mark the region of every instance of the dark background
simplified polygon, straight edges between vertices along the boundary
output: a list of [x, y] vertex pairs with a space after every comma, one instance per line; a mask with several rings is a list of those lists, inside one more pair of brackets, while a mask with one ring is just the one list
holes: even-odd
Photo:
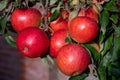
[[46, 66], [41, 60], [40, 58], [35, 58], [33, 59], [25, 57], [19, 53], [17, 49], [13, 47], [10, 46], [5, 40], [3, 36], [0, 36], [0, 80], [66, 80], [69, 78], [67, 77], [58, 71], [58, 70], [55, 64], [51, 64], [50, 67]]

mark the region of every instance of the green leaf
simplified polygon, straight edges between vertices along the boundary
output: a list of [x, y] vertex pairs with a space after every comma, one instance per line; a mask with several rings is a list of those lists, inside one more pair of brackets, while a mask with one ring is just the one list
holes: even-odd
[[99, 34], [100, 38], [100, 44], [102, 44], [105, 38], [105, 34], [102, 33], [104, 32], [100, 32], [100, 36]]
[[41, 58], [41, 61], [48, 67], [50, 67], [50, 65], [48, 61], [47, 57], [43, 57], [45, 58]]
[[91, 55], [95, 63], [97, 60], [98, 60], [100, 55], [99, 54], [97, 50], [90, 44], [84, 44], [84, 45], [91, 53]]
[[4, 33], [6, 25], [7, 17], [8, 16], [5, 16], [1, 18], [0, 21], [0, 26], [2, 30], [3, 34]]
[[9, 44], [13, 47], [16, 47], [16, 42], [8, 32], [6, 32], [4, 38], [5, 36], [5, 39], [8, 43]]
[[[55, 66], [55, 60], [49, 55], [45, 55], [44, 57], [40, 57], [41, 61], [45, 64], [44, 65], [48, 67], [48, 68], [53, 67], [54, 64]], [[47, 52], [47, 54], [48, 54], [48, 53]]]
[[60, 14], [60, 10], [58, 9], [56, 9], [52, 14], [50, 18], [50, 21], [52, 21], [56, 19], [56, 17], [57, 19]]
[[117, 36], [120, 36], [120, 24], [117, 28], [117, 25], [113, 24], [112, 23], [112, 27], [113, 27], [115, 31]]
[[113, 48], [111, 53], [112, 55], [112, 61], [116, 61], [120, 59], [120, 36], [114, 36], [114, 38], [113, 45], [114, 43]]
[[104, 34], [105, 34], [107, 25], [108, 25], [109, 21], [109, 12], [105, 10], [104, 9], [101, 13], [100, 17], [100, 21], [101, 29], [103, 33]]
[[67, 35], [66, 39], [65, 37], [65, 42], [71, 43], [72, 44], [73, 43], [71, 38], [70, 35]]
[[108, 51], [109, 51], [111, 47], [113, 42], [112, 43], [113, 37], [113, 35], [109, 36], [103, 44], [103, 49], [100, 53], [103, 57], [107, 52]]
[[109, 52], [103, 57], [101, 57], [101, 60], [98, 65], [98, 71], [97, 69], [99, 76], [100, 80], [107, 80], [107, 73], [108, 75], [107, 70], [107, 66], [109, 65], [111, 57], [111, 54]]
[[68, 79], [71, 80], [84, 80], [84, 78], [88, 76], [87, 75], [86, 73], [82, 73], [84, 74], [80, 74], [79, 76], [72, 76]]
[[0, 3], [0, 11], [1, 11], [6, 8], [7, 5], [9, 0], [1, 0]]
[[119, 79], [120, 73], [120, 62], [118, 61], [116, 62], [114, 62], [109, 65], [111, 66], [108, 66], [109, 75], [111, 76], [115, 76], [115, 78], [118, 77]]
[[54, 19], [58, 18], [59, 15], [60, 17], [60, 11], [61, 5], [64, 3], [60, 2], [57, 4], [57, 7], [51, 9], [52, 16], [51, 14], [50, 21], [56, 20]]
[[50, 5], [54, 5], [58, 0], [50, 0]]
[[111, 0], [108, 2], [103, 6], [105, 10], [107, 10], [113, 12], [118, 12], [119, 11], [116, 5], [115, 4], [115, 0]]
[[119, 22], [118, 21], [119, 18], [117, 14], [112, 14], [110, 18], [110, 20], [112, 20], [115, 24]]

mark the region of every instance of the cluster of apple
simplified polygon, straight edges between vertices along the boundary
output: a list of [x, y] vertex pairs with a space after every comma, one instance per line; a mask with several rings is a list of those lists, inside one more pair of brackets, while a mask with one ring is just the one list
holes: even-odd
[[[19, 8], [14, 10], [11, 16], [11, 23], [13, 27], [13, 29], [17, 31], [18, 33], [17, 39], [16, 40], [16, 44], [19, 51], [26, 56], [29, 57], [33, 58], [45, 56], [48, 51], [49, 53], [49, 55], [54, 58], [59, 69], [65, 74], [70, 76], [74, 76], [80, 74], [85, 71], [90, 63], [90, 54], [88, 50], [81, 44], [86, 43], [93, 41], [96, 37], [98, 33], [99, 30], [97, 20], [98, 22], [98, 15], [93, 8], [84, 9], [80, 9], [78, 16], [69, 21], [69, 16], [70, 16], [68, 11], [64, 9], [60, 9], [60, 13], [61, 12], [59, 17], [53, 21], [52, 20], [49, 24], [51, 35], [49, 39], [48, 35], [38, 26], [40, 26], [42, 17], [41, 13], [37, 10], [33, 8], [21, 9]], [[70, 38], [72, 43], [66, 41], [66, 39], [69, 35]]]

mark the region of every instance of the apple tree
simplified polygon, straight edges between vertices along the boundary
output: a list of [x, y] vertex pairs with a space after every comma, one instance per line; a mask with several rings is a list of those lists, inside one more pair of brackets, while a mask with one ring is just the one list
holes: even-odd
[[[17, 37], [22, 31], [23, 25], [25, 27], [29, 27], [33, 26], [38, 28], [45, 32], [45, 33], [49, 39], [50, 45], [46, 44], [47, 46], [49, 45], [49, 49], [46, 49], [46, 53], [43, 57], [39, 56], [41, 59], [45, 59], [49, 57], [52, 60], [58, 65], [59, 65], [56, 61], [56, 57], [60, 55], [56, 53], [61, 53], [63, 49], [62, 48], [63, 46], [66, 50], [65, 45], [69, 45], [74, 44], [81, 45], [88, 51], [90, 59], [89, 64], [85, 70], [81, 73], [77, 72], [78, 73], [74, 75], [70, 74], [69, 76], [69, 80], [120, 80], [120, 51], [120, 17], [120, 1], [118, 0], [1, 0], [0, 3], [0, 36], [3, 36], [7, 42], [12, 46], [10, 47], [17, 47], [18, 49], [17, 42]], [[11, 17], [16, 9], [20, 9], [20, 12], [16, 13], [15, 17]], [[60, 31], [58, 32], [56, 31], [61, 30], [67, 31], [67, 32], [60, 35]], [[37, 12], [31, 10], [27, 12], [26, 9], [32, 9], [30, 8], [37, 10]], [[57, 33], [57, 37], [55, 37], [53, 42], [51, 38]], [[15, 25], [19, 26], [21, 30], [21, 31], [17, 31], [15, 28], [19, 29]], [[71, 52], [76, 52], [77, 48], [75, 49], [71, 48], [73, 49]], [[81, 58], [80, 62], [84, 63]], [[62, 52], [69, 51], [69, 49], [64, 51]], [[66, 69], [71, 69], [69, 68], [65, 68], [66, 71], [68, 71]], [[78, 60], [76, 56], [74, 59]], [[42, 42], [42, 43], [37, 42], [41, 44], [45, 42]], [[83, 66], [81, 65], [80, 65], [76, 67]], [[21, 17], [19, 19], [19, 16], [23, 16]], [[29, 41], [30, 44], [32, 41], [31, 39], [31, 42]], [[34, 52], [34, 48], [32, 51]], [[76, 65], [78, 64], [74, 64], [72, 65]], [[35, 30], [34, 33], [36, 33]], [[72, 59], [69, 60], [72, 61]], [[27, 28], [23, 29], [24, 30]], [[31, 34], [33, 33], [32, 31]], [[52, 50], [51, 48], [52, 45]], [[48, 50], [50, 49], [51, 51]]]

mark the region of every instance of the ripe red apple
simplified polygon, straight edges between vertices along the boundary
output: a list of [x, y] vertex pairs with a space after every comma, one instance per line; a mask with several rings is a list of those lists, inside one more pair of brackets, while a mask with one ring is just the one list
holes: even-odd
[[38, 28], [33, 26], [34, 27], [29, 27], [24, 29], [19, 32], [17, 38], [16, 42], [18, 50], [24, 55], [28, 57], [35, 58], [36, 57], [40, 57], [44, 55], [45, 55], [46, 51], [48, 50], [49, 44], [49, 39], [45, 32], [42, 30]]
[[58, 30], [65, 29], [67, 30], [68, 26], [68, 21], [66, 20], [64, 20], [59, 16], [57, 19], [51, 22], [50, 23], [49, 25], [50, 27], [53, 31], [54, 32]]
[[67, 38], [68, 31], [66, 30], [59, 30], [57, 31], [51, 36], [50, 41], [50, 55], [54, 58], [56, 58], [59, 50], [61, 47], [69, 43], [65, 42], [66, 36]]
[[25, 9], [21, 8], [18, 8], [14, 10], [11, 16], [11, 23], [14, 29], [18, 32], [25, 28], [29, 27], [30, 26], [39, 27], [40, 23], [41, 23], [41, 19], [42, 15], [41, 14], [37, 9], [33, 8], [23, 8]]
[[64, 20], [62, 20], [62, 21], [58, 23], [54, 26], [51, 27], [54, 32], [58, 30], [62, 30], [63, 29], [67, 30], [68, 26], [68, 21]]
[[86, 70], [90, 62], [90, 56], [88, 51], [82, 46], [78, 44], [68, 44], [64, 46], [58, 51], [58, 55], [56, 59], [56, 63], [61, 72], [69, 76], [75, 76], [80, 74]]
[[86, 16], [91, 18], [97, 21], [98, 23], [98, 13], [91, 7], [89, 8], [82, 8], [79, 13], [79, 16]]
[[98, 33], [99, 29], [97, 22], [91, 18], [84, 16], [78, 16], [76, 17], [70, 21], [69, 26], [69, 31], [71, 38], [77, 42], [84, 43], [90, 42], [91, 41], [95, 39]]

